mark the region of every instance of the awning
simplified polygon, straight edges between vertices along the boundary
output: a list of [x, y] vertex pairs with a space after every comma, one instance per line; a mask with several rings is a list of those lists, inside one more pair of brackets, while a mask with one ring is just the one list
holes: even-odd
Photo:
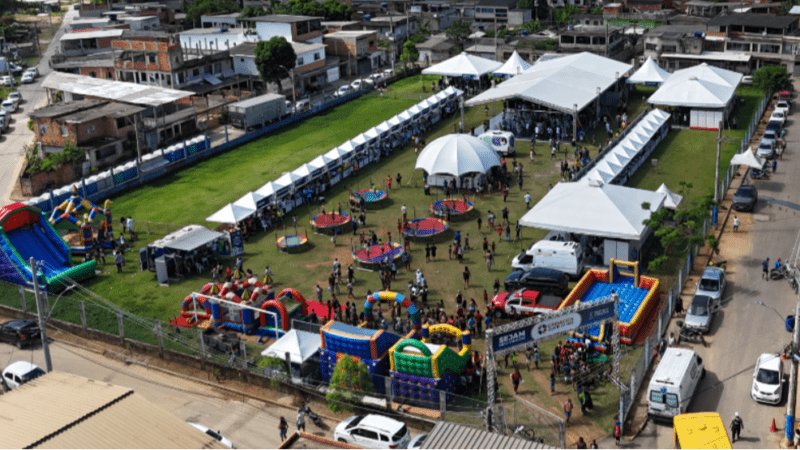
[[753, 151], [751, 146], [747, 151], [734, 155], [730, 162], [731, 165], [740, 165], [750, 167], [756, 169], [762, 169], [765, 161], [756, 155]]
[[318, 333], [312, 333], [295, 329], [291, 329], [273, 344], [261, 352], [261, 356], [275, 358], [285, 361], [285, 356], [288, 351], [291, 362], [295, 364], [301, 364], [312, 358], [318, 351], [321, 346], [321, 335]]
[[664, 208], [675, 210], [679, 206], [684, 197], [671, 191], [666, 185], [667, 184], [662, 183], [660, 187], [655, 191], [665, 195]]
[[197, 225], [189, 225], [158, 240], [148, 245], [149, 247], [173, 249], [179, 251], [192, 251], [218, 239], [225, 235], [219, 232], [213, 231], [205, 227]]

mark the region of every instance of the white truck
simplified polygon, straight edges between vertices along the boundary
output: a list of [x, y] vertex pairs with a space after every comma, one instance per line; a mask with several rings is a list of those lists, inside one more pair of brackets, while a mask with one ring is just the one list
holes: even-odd
[[700, 381], [706, 375], [702, 358], [695, 351], [685, 348], [671, 347], [666, 350], [649, 383], [647, 395], [647, 410], [649, 417], [665, 419], [671, 421], [675, 416], [686, 412]]
[[483, 140], [489, 144], [501, 155], [511, 155], [515, 154], [515, 139], [512, 132], [495, 130], [484, 133], [478, 136], [478, 138]]
[[275, 94], [266, 94], [228, 105], [228, 111], [232, 125], [237, 128], [247, 130], [279, 119], [283, 116], [287, 114], [286, 99], [283, 95]]
[[558, 270], [567, 274], [574, 278], [581, 277], [584, 267], [584, 251], [582, 246], [576, 242], [566, 241], [560, 241], [542, 240], [531, 245], [528, 250], [522, 252], [513, 258], [512, 263], [512, 269], [519, 269], [527, 271], [533, 268], [540, 267], [548, 268]]

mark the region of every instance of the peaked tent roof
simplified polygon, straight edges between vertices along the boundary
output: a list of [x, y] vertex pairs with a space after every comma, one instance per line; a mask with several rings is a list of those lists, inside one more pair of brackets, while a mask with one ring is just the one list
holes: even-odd
[[678, 106], [704, 108], [723, 108], [731, 101], [742, 78], [742, 74], [711, 66], [704, 63], [699, 65], [677, 71], [648, 99], [648, 103], [659, 105]]
[[264, 200], [267, 196], [254, 192], [249, 192], [233, 203], [233, 205], [244, 207], [244, 208], [258, 210], [258, 202]]
[[428, 75], [438, 75], [455, 77], [470, 76], [479, 76], [491, 73], [501, 67], [502, 63], [472, 55], [462, 52], [462, 53], [442, 62], [429, 67], [423, 70], [422, 73]]
[[311, 358], [318, 350], [321, 346], [321, 335], [318, 333], [313, 333], [302, 331], [296, 329], [292, 329], [283, 336], [267, 348], [261, 352], [262, 356], [285, 359], [285, 353], [288, 352], [292, 363], [301, 364]]
[[[645, 230], [644, 220], [650, 217], [651, 213], [657, 211], [662, 207], [665, 197], [662, 193], [593, 181], [582, 181], [575, 182], [562, 182], [557, 184], [529, 211], [520, 220], [521, 225], [544, 229], [626, 240], [639, 240]], [[645, 210], [640, 206], [645, 202], [650, 203], [650, 210]]]
[[514, 51], [507, 61], [499, 69], [494, 71], [494, 76], [501, 75], [512, 77], [517, 75], [531, 67], [531, 64], [527, 62], [520, 56], [516, 50]]
[[759, 157], [753, 152], [752, 147], [751, 146], [747, 151], [734, 155], [730, 162], [731, 165], [742, 165], [757, 169], [762, 169], [765, 161]]
[[436, 139], [425, 147], [417, 158], [415, 169], [423, 169], [429, 174], [444, 174], [454, 176], [459, 176], [469, 173], [486, 173], [492, 167], [501, 165], [501, 161], [496, 151], [487, 143], [483, 140], [467, 134], [449, 134]]
[[258, 194], [267, 197], [274, 195], [278, 191], [287, 185], [280, 182], [275, 181], [271, 181], [266, 183], [260, 188], [255, 192]]
[[658, 66], [652, 57], [648, 57], [644, 64], [633, 74], [628, 78], [627, 83], [633, 84], [660, 85], [668, 79], [672, 74]]
[[665, 198], [664, 207], [670, 209], [675, 210], [682, 201], [684, 197], [669, 190], [666, 184], [662, 183], [660, 187], [655, 191], [658, 193], [664, 194]]
[[315, 169], [321, 169], [327, 167], [327, 163], [328, 164], [336, 159], [334, 159], [329, 157], [325, 155], [320, 155], [315, 158], [308, 163], [308, 165]]
[[598, 88], [603, 92], [616, 83], [618, 77], [624, 77], [633, 66], [587, 52], [583, 52], [546, 61], [535, 64], [524, 72], [474, 97], [465, 103], [467, 107], [514, 98], [518, 98], [565, 112], [572, 113], [575, 105], [581, 110], [595, 100]]
[[256, 210], [233, 204], [234, 203], [229, 203], [212, 215], [206, 218], [206, 221], [220, 223], [225, 223], [234, 224], [249, 217], [254, 214]]

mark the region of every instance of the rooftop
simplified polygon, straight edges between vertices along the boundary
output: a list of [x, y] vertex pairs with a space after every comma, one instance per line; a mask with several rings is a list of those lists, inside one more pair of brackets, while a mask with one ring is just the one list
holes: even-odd
[[234, 18], [238, 19], [240, 15], [240, 13], [231, 13], [223, 12], [221, 13], [213, 13], [201, 15], [201, 20], [204, 18], [211, 18], [215, 17], [220, 18]]
[[353, 25], [357, 25], [361, 22], [357, 21], [322, 21], [321, 24], [322, 26], [331, 27], [340, 27]]
[[249, 33], [254, 33], [254, 30], [247, 28], [239, 28], [217, 27], [212, 27], [208, 28], [196, 28], [179, 32], [179, 35], [209, 35], [214, 34], [233, 35], [237, 35]]
[[71, 69], [85, 67], [114, 67], [114, 51], [110, 51], [79, 57], [71, 57], [62, 62], [52, 64], [52, 69]]
[[674, 36], [680, 34], [679, 38], [686, 33], [693, 33], [696, 31], [705, 31], [705, 27], [700, 25], [693, 25], [675, 24], [673, 25], [665, 25], [659, 26], [651, 30], [647, 33], [646, 37], [656, 37], [661, 36], [667, 39], [672, 39], [675, 37], [667, 37], [668, 34]]
[[232, 56], [240, 56], [255, 57], [255, 49], [256, 43], [252, 43], [246, 42], [248, 43], [243, 43], [229, 49], [229, 54]]
[[54, 118], [63, 116], [75, 111], [96, 107], [106, 103], [105, 101], [92, 99], [90, 100], [80, 100], [67, 103], [62, 102], [49, 105], [36, 109], [28, 115], [32, 118]]
[[298, 55], [325, 48], [325, 44], [308, 44], [297, 42], [291, 42], [292, 47], [295, 53]]
[[343, 30], [330, 33], [323, 36], [326, 38], [338, 38], [336, 37], [342, 38], [357, 37], [371, 35], [377, 32], [373, 30]]
[[60, 39], [60, 41], [66, 41], [86, 39], [105, 38], [112, 37], [110, 38], [120, 37], [125, 30], [119, 29], [113, 29], [109, 30], [78, 31], [76, 31], [69, 33], [64, 33]]
[[193, 92], [169, 89], [154, 86], [95, 78], [58, 72], [52, 72], [42, 82], [42, 88], [52, 89], [69, 92], [76, 94], [96, 97], [147, 106], [158, 106], [174, 102], [182, 98], [190, 96]]
[[60, 118], [61, 121], [72, 123], [83, 123], [105, 117], [116, 119], [116, 118], [125, 117], [145, 111], [145, 108], [133, 105], [118, 103], [106, 103], [101, 105], [70, 114]]
[[492, 449], [545, 449], [554, 447], [523, 439], [485, 431], [464, 425], [442, 421], [438, 421], [422, 444], [421, 448], [428, 449], [442, 448], [455, 449], [487, 448]]
[[514, 8], [517, 2], [516, 0], [479, 0], [476, 6], [490, 6], [501, 7]]
[[172, 36], [171, 34], [164, 31], [150, 30], [123, 30], [124, 32], [121, 38], [156, 38], [164, 40], [169, 40]]
[[285, 23], [291, 23], [322, 19], [322, 17], [313, 16], [295, 15], [268, 15], [262, 16], [240, 19], [241, 21], [254, 22], [262, 22]]
[[719, 16], [712, 19], [706, 24], [709, 26], [728, 26], [733, 25], [754, 26], [772, 28], [786, 28], [799, 21], [797, 16], [778, 16], [762, 14], [748, 13], [741, 13], [739, 14], [731, 14]]

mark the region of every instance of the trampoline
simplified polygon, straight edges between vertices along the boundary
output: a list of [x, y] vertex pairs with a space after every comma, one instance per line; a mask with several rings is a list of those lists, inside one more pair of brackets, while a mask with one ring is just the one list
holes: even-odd
[[308, 237], [305, 235], [285, 235], [277, 238], [276, 243], [279, 250], [289, 252], [293, 250], [298, 250], [305, 246], [305, 245], [309, 243]]
[[374, 204], [384, 201], [388, 198], [388, 192], [384, 190], [378, 190], [366, 189], [357, 191], [351, 194], [351, 201], [358, 202], [363, 197], [367, 205]]
[[448, 225], [444, 220], [436, 218], [421, 218], [419, 219], [414, 219], [405, 223], [405, 226], [403, 230], [403, 235], [412, 238], [431, 238], [440, 235], [448, 230]]
[[331, 213], [318, 214], [312, 217], [310, 221], [311, 225], [319, 229], [332, 229], [341, 227], [351, 222], [351, 216], [347, 213], [329, 212]]
[[383, 244], [369, 245], [357, 248], [353, 253], [354, 260], [359, 263], [369, 265], [378, 264], [386, 259], [387, 257], [393, 260], [400, 258], [405, 251], [404, 247], [400, 244], [396, 243], [385, 243]]
[[459, 217], [467, 217], [474, 209], [474, 203], [458, 199], [451, 199], [438, 200], [429, 206], [429, 211], [436, 216], [446, 216], [448, 211], [452, 220]]

